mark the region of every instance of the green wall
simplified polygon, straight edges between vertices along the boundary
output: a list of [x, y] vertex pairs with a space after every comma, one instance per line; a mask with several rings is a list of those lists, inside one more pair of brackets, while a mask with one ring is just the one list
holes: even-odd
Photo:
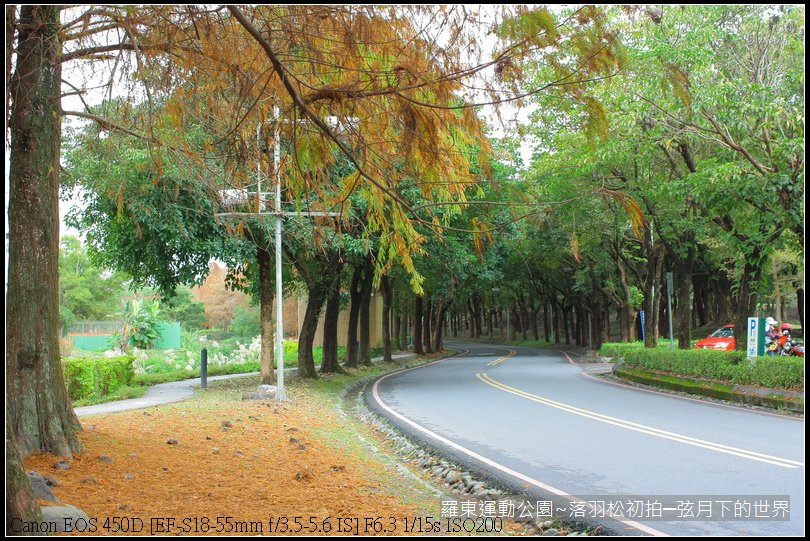
[[88, 351], [103, 351], [113, 349], [113, 335], [78, 335], [68, 334], [69, 337], [75, 348]]
[[[112, 335], [97, 334], [91, 335], [82, 335], [68, 334], [75, 348], [88, 351], [103, 351], [115, 348]], [[157, 326], [161, 336], [154, 345], [154, 349], [180, 349], [182, 344], [181, 335], [181, 326], [179, 322], [161, 323]]]

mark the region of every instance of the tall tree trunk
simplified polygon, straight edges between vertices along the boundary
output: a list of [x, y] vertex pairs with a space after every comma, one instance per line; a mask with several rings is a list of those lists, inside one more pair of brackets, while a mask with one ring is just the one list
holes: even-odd
[[340, 309], [340, 300], [342, 263], [338, 263], [334, 279], [326, 303], [323, 327], [323, 356], [320, 373], [335, 373], [341, 371], [338, 361], [338, 324]]
[[[6, 4], [6, 52], [5, 81], [10, 81], [12, 77], [13, 60], [14, 48], [15, 30], [17, 23], [17, 6]], [[8, 146], [9, 126], [9, 121], [11, 110], [11, 106], [10, 99], [11, 97], [9, 85], [5, 84], [5, 101], [6, 105], [5, 124], [5, 131], [6, 143]]]
[[521, 299], [520, 310], [520, 320], [522, 336], [522, 340], [528, 340], [528, 312], [527, 308], [523, 299]]
[[392, 362], [392, 350], [391, 327], [390, 317], [392, 305], [393, 297], [392, 291], [388, 277], [384, 276], [381, 279], [381, 291], [383, 299], [383, 318], [382, 316], [383, 346], [384, 351], [383, 362]]
[[401, 341], [401, 307], [400, 302], [395, 295], [392, 304], [392, 341], [393, 339], [392, 348], [396, 351], [401, 351], [405, 349]]
[[756, 310], [758, 298], [754, 285], [758, 283], [761, 277], [762, 267], [745, 261], [740, 279], [734, 315], [734, 323], [735, 349], [739, 351], [746, 351], [747, 347], [747, 339], [748, 317], [754, 316]]
[[777, 321], [781, 322], [786, 320], [787, 316], [785, 308], [785, 300], [781, 290], [778, 275], [777, 264], [771, 264], [771, 273], [774, 286], [774, 299], [776, 308], [774, 316]]
[[545, 302], [543, 305], [543, 321], [544, 339], [547, 344], [551, 342], [550, 336], [549, 313], [548, 308], [549, 310], [549, 303]]
[[434, 351], [431, 338], [432, 324], [432, 309], [433, 303], [428, 297], [423, 306], [423, 337], [422, 337], [425, 353], [433, 353]]
[[804, 292], [802, 287], [796, 287], [797, 304], [801, 329], [803, 336], [804, 318]]
[[554, 343], [557, 344], [561, 343], [561, 336], [562, 324], [561, 315], [562, 311], [561, 308], [560, 303], [555, 300], [551, 303], [552, 313], [552, 320], [551, 320], [553, 335]]
[[358, 352], [359, 358], [359, 362], [364, 365], [371, 365], [370, 346], [370, 307], [373, 279], [373, 269], [370, 258], [368, 258], [364, 270], [364, 275], [361, 284], [361, 289], [362, 295], [360, 307], [359, 348]]
[[708, 306], [708, 302], [709, 290], [707, 277], [702, 275], [694, 275], [693, 281], [694, 316], [697, 318], [696, 326], [701, 327], [707, 325], [709, 321]]
[[359, 359], [358, 326], [360, 308], [362, 293], [360, 286], [363, 271], [362, 266], [354, 267], [350, 288], [350, 300], [349, 317], [347, 331], [347, 352], [344, 364], [348, 367], [357, 367]]
[[48, 452], [67, 457], [81, 448], [75, 433], [81, 428], [67, 394], [60, 360], [58, 298], [60, 128], [59, 101], [61, 79], [58, 5], [23, 5], [19, 17], [19, 36], [15, 72], [10, 82], [13, 105], [11, 116], [10, 194], [8, 216], [8, 278], [6, 302], [6, 393], [8, 399], [8, 415], [19, 452], [23, 455], [36, 451]]
[[510, 341], [514, 341], [517, 339], [516, 334], [516, 328], [519, 323], [519, 318], [516, 309], [514, 305], [510, 303], [508, 310], [509, 315], [508, 330], [508, 338]]
[[668, 308], [666, 284], [662, 280], [659, 298], [660, 299], [658, 315], [658, 332], [659, 336], [666, 337], [667, 341], [669, 338], [668, 315]]
[[[15, 438], [10, 418], [6, 416], [6, 438], [5, 442], [6, 458], [6, 535], [19, 535], [21, 530], [20, 524], [28, 524], [42, 521], [42, 514], [40, 508], [35, 499], [26, 473], [23, 467], [22, 459], [14, 442]], [[8, 400], [6, 400], [6, 410], [8, 410]]]
[[565, 342], [566, 345], [570, 345], [570, 334], [571, 326], [569, 322], [570, 316], [570, 309], [563, 308], [562, 312], [563, 330], [564, 330]]
[[631, 334], [631, 327], [630, 308], [627, 304], [619, 307], [618, 319], [620, 331], [620, 342], [627, 342], [632, 341]]
[[691, 274], [694, 261], [694, 249], [690, 248], [685, 261], [682, 261], [677, 264], [674, 278], [675, 284], [677, 284], [677, 313], [672, 316], [676, 316], [678, 345], [679, 349], [691, 349], [691, 322], [692, 318], [691, 309], [691, 285], [692, 283]]
[[400, 345], [401, 350], [407, 350], [407, 344], [408, 322], [408, 316], [403, 309], [399, 317], [400, 319], [399, 339]]
[[307, 305], [302, 323], [298, 344], [298, 376], [302, 378], [316, 378], [317, 374], [314, 362], [313, 351], [313, 346], [316, 335], [319, 317], [327, 295], [327, 288], [322, 284], [317, 281], [308, 287], [308, 292]]
[[635, 329], [634, 325], [635, 317], [635, 311], [631, 305], [632, 292], [627, 277], [627, 273], [621, 257], [617, 257], [616, 261], [623, 293], [622, 301], [619, 309], [620, 338], [623, 343], [635, 340]]
[[445, 315], [450, 303], [443, 299], [441, 299], [435, 309], [436, 315], [436, 321], [434, 329], [434, 337], [433, 341], [436, 352], [442, 351], [443, 347], [442, 331], [444, 324]]
[[663, 254], [659, 248], [648, 253], [647, 271], [647, 293], [645, 297], [646, 316], [645, 321], [645, 347], [653, 348], [657, 346], [658, 338], [658, 315], [661, 296], [661, 274], [663, 266]]
[[423, 304], [424, 300], [422, 296], [416, 294], [415, 298], [414, 309], [413, 349], [414, 353], [419, 354], [423, 354], [425, 353], [422, 342], [422, 335], [423, 333], [422, 326]]
[[[262, 248], [257, 248], [257, 260], [259, 273], [260, 303], [260, 331], [261, 339], [260, 362], [260, 383], [269, 385], [274, 384], [276, 380], [274, 366], [274, 343], [273, 298], [273, 281], [272, 277], [273, 269], [270, 253]], [[278, 340], [283, 340], [283, 329], [280, 329]]]
[[481, 320], [481, 307], [478, 295], [473, 295], [472, 299], [470, 299], [470, 312], [471, 318], [470, 325], [473, 330], [473, 338], [480, 338], [484, 333], [484, 326]]

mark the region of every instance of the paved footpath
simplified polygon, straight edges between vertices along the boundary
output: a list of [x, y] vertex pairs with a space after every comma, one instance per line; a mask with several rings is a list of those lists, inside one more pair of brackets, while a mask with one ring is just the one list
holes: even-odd
[[[76, 414], [81, 417], [100, 414], [106, 414], [168, 404], [181, 401], [192, 396], [195, 388], [199, 387], [201, 383], [200, 378], [194, 378], [185, 380], [154, 385], [149, 387], [145, 395], [139, 398], [122, 400], [75, 408]], [[209, 382], [218, 380], [249, 376], [258, 376], [259, 372], [214, 376], [207, 377]], [[404, 352], [392, 355], [394, 361], [401, 361], [416, 357], [411, 353]], [[298, 368], [287, 368], [284, 377], [297, 376]], [[382, 362], [382, 357], [374, 357], [371, 362]]]

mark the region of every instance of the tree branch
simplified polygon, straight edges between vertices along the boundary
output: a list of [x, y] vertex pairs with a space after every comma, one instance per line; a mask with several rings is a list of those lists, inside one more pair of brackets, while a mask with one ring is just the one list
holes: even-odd
[[773, 168], [766, 166], [754, 158], [748, 150], [739, 144], [735, 142], [731, 136], [707, 110], [704, 107], [700, 112], [712, 125], [716, 134], [720, 136], [723, 142], [727, 147], [740, 153], [753, 165], [758, 172], [764, 176], [770, 173], [775, 172]]
[[284, 86], [297, 108], [337, 145], [340, 150], [352, 163], [360, 174], [405, 209], [412, 211], [411, 206], [397, 194], [385, 186], [379, 181], [366, 172], [352, 152], [323, 121], [320, 117], [310, 110], [291, 83], [284, 68], [270, 44], [263, 38], [259, 32], [245, 16], [237, 6], [228, 5], [229, 10], [237, 20], [261, 46], [267, 55]]

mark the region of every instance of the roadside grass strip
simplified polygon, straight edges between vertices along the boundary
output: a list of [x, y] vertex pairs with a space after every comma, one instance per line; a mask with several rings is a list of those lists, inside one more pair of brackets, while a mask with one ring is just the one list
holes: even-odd
[[715, 451], [770, 464], [786, 468], [793, 468], [804, 467], [804, 463], [792, 460], [729, 446], [663, 430], [586, 410], [542, 397], [511, 387], [496, 380], [487, 375], [488, 374], [477, 374], [478, 379], [490, 386], [526, 399], [570, 413], [634, 431]]

